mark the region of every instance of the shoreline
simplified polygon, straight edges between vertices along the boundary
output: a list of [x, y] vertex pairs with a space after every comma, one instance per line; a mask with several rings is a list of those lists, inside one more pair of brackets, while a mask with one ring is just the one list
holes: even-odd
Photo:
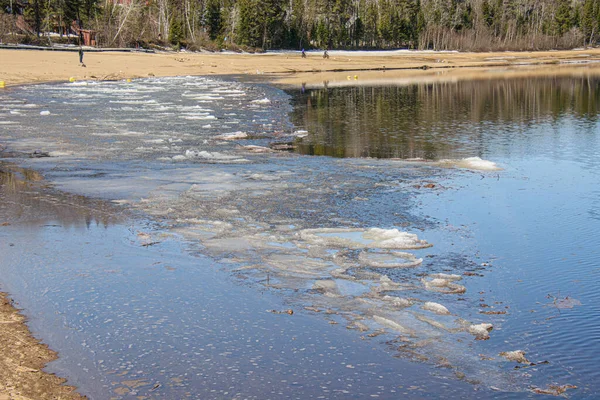
[[20, 49], [0, 49], [0, 81], [4, 82], [7, 88], [20, 85], [78, 80], [94, 80], [101, 81], [189, 75], [198, 76], [241, 76], [247, 81], [261, 82], [278, 85], [320, 84], [325, 81], [329, 83], [351, 80], [356, 84], [364, 84], [364, 79], [430, 78], [441, 79], [471, 79], [482, 74], [488, 77], [506, 75], [506, 69], [539, 74], [546, 74], [565, 68], [600, 65], [600, 49], [581, 49], [565, 51], [470, 53], [418, 51], [394, 52], [385, 55], [380, 52], [361, 52], [331, 51], [329, 59], [323, 59], [319, 53], [311, 53], [304, 59], [296, 52], [255, 54], [219, 53], [144, 53], [86, 52], [84, 58], [85, 68], [78, 64], [78, 54], [70, 52], [54, 52]]
[[[18, 306], [12, 293], [8, 293], [5, 282], [0, 282], [0, 336], [2, 340], [0, 344], [0, 400], [23, 399], [60, 399], [79, 400], [88, 398], [76, 392], [77, 388], [66, 384], [67, 380], [44, 370], [49, 363], [58, 359], [58, 353], [33, 335], [28, 323], [28, 318]], [[20, 197], [15, 194], [25, 187], [32, 187], [42, 179], [40, 174], [31, 173], [28, 181], [11, 174], [11, 164], [0, 160], [0, 200], [9, 204], [22, 201], [27, 197]], [[13, 237], [9, 231], [14, 228], [25, 229], [28, 222], [12, 218], [15, 210], [4, 206], [0, 211], [0, 238], [11, 239], [3, 243], [8, 247], [19, 246], [18, 239]], [[4, 157], [5, 146], [0, 143], [0, 157]]]
[[48, 363], [57, 359], [59, 355], [33, 336], [26, 324], [26, 318], [13, 305], [7, 293], [0, 292], [0, 335], [3, 339], [0, 343], [0, 400], [19, 399], [53, 399], [57, 398], [79, 400], [87, 398], [74, 391], [76, 387], [64, 385], [67, 379], [42, 371]]

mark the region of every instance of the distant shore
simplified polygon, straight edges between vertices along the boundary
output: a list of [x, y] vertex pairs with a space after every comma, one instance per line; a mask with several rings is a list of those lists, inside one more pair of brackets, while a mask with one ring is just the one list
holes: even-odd
[[500, 76], [507, 75], [507, 68], [523, 71], [537, 70], [584, 64], [600, 64], [600, 49], [582, 49], [566, 51], [472, 53], [419, 51], [362, 52], [330, 51], [330, 59], [324, 59], [321, 52], [308, 52], [307, 58], [302, 58], [299, 52], [278, 52], [259, 54], [170, 52], [160, 53], [84, 52], [84, 67], [80, 65], [77, 52], [56, 52], [29, 50], [0, 49], [0, 81], [4, 81], [6, 86], [75, 80], [115, 80], [153, 77], [196, 75], [239, 75], [247, 79], [286, 85], [315, 84], [348, 80], [383, 79], [430, 77], [446, 74], [471, 80], [480, 70]]

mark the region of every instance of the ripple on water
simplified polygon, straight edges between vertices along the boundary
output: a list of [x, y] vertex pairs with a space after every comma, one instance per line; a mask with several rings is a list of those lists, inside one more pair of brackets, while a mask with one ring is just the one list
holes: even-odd
[[[170, 227], [205, 264], [221, 267], [255, 289], [278, 291], [293, 307], [358, 332], [352, 337], [384, 341], [388, 353], [433, 364], [460, 377], [510, 391], [524, 391], [530, 381], [542, 387], [549, 380], [571, 383], [566, 365], [583, 366], [589, 358], [583, 337], [595, 339], [596, 318], [584, 319], [599, 295], [593, 277], [574, 285], [571, 277], [589, 273], [592, 266], [585, 257], [562, 260], [574, 241], [553, 239], [547, 216], [534, 212], [538, 208], [566, 215], [560, 228], [572, 238], [593, 236], [594, 228], [574, 214], [587, 192], [568, 183], [579, 171], [576, 164], [561, 173], [550, 165], [533, 169], [509, 158], [498, 164], [512, 169], [509, 175], [462, 172], [439, 170], [434, 164], [396, 161], [315, 159], [288, 154], [250, 151], [263, 139], [274, 140], [297, 131], [284, 122], [290, 109], [280, 91], [203, 78], [137, 80], [133, 84], [42, 85], [35, 92], [26, 87], [18, 95], [52, 113], [52, 121], [37, 116], [7, 132], [7, 140], [29, 151], [32, 144], [65, 157], [35, 162], [68, 191], [107, 197], [133, 206]], [[112, 269], [117, 272], [77, 270], [82, 276], [70, 289], [73, 306], [65, 312], [84, 336], [91, 325], [95, 336], [84, 340], [89, 345], [95, 338], [110, 356], [103, 357], [100, 370], [136, 371], [138, 364], [152, 372], [128, 375], [131, 385], [118, 390], [131, 394], [140, 379], [152, 382], [158, 374], [156, 365], [167, 363], [174, 394], [179, 383], [197, 390], [234, 381], [233, 386], [265, 394], [265, 386], [248, 377], [236, 379], [242, 372], [256, 370], [238, 360], [224, 362], [245, 342], [243, 354], [260, 366], [259, 358], [282, 346], [275, 338], [267, 345], [258, 344], [251, 330], [291, 332], [278, 313], [249, 323], [231, 325], [231, 321], [254, 321], [244, 313], [231, 317], [232, 300], [202, 285], [204, 278], [191, 279], [195, 270], [160, 265], [158, 274], [149, 261], [136, 272]], [[549, 368], [509, 371], [499, 352], [526, 349], [528, 358], [539, 361], [552, 357]], [[428, 192], [450, 218], [465, 226], [439, 234], [435, 230], [445, 224], [414, 212], [416, 192], [423, 210], [429, 213]], [[496, 281], [509, 284], [498, 291], [512, 302], [508, 315], [482, 314], [484, 299]], [[97, 109], [49, 101], [70, 91], [99, 100]], [[300, 348], [272, 361], [269, 368], [287, 381]], [[504, 268], [483, 268], [473, 261], [477, 252], [502, 252]], [[549, 294], [559, 299], [574, 295], [583, 305], [566, 310], [548, 306]], [[562, 187], [541, 192], [543, 179], [529, 171], [551, 171]], [[323, 355], [341, 362], [344, 352], [353, 353], [351, 346], [304, 357], [310, 365]], [[211, 315], [194, 296], [205, 290], [216, 313]], [[141, 279], [137, 301], [127, 301], [133, 277]], [[537, 241], [556, 244], [546, 253], [530, 243], [535, 233], [541, 236]], [[185, 118], [212, 116], [219, 121], [208, 126]], [[90, 117], [85, 129], [72, 125], [72, 120], [84, 114]], [[470, 227], [469, 216], [477, 216], [491, 227]], [[449, 138], [451, 146], [472, 142], [472, 136]], [[197, 374], [182, 380], [176, 362]], [[523, 296], [511, 275], [517, 273], [526, 282]], [[297, 371], [299, 376], [317, 378], [321, 369]], [[485, 338], [471, 327], [482, 326], [491, 339], [475, 342], [475, 338]], [[78, 288], [93, 281], [81, 300], [76, 297]], [[86, 178], [73, 172], [85, 167], [92, 171]], [[307, 328], [301, 329], [309, 338], [321, 334]], [[576, 252], [592, 255], [591, 243]], [[311, 137], [312, 130], [295, 139], [294, 144]], [[129, 105], [129, 109], [109, 106], [109, 101]], [[488, 161], [471, 159], [479, 166], [490, 167]], [[566, 187], [573, 203], [563, 203]], [[552, 274], [543, 272], [543, 264], [551, 265]], [[136, 339], [130, 352], [126, 338]], [[11, 116], [2, 110], [0, 123]], [[55, 293], [56, 308], [64, 300]], [[545, 193], [543, 207], [539, 206], [540, 193]], [[190, 337], [202, 337], [202, 343], [190, 341]], [[586, 378], [596, 375], [583, 367]], [[530, 207], [512, 215], [522, 204]], [[466, 158], [460, 151], [454, 161]], [[35, 135], [41, 125], [45, 135]], [[432, 187], [422, 181], [435, 180]]]

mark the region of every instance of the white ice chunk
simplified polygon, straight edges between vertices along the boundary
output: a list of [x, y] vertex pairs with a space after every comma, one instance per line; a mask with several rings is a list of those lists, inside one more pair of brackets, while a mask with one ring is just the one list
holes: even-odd
[[44, 110], [40, 112], [40, 115], [43, 116], [47, 116], [51, 114], [50, 111], [46, 110]]
[[379, 285], [373, 288], [374, 291], [378, 293], [389, 291], [395, 291], [401, 289], [401, 285], [391, 280], [388, 276], [384, 275], [382, 276], [381, 276], [379, 281]]
[[231, 140], [244, 139], [248, 137], [247, 133], [239, 131], [235, 132], [227, 133], [220, 135], [216, 136], [215, 138], [223, 140]]
[[307, 229], [300, 232], [299, 234], [302, 239], [313, 244], [329, 247], [338, 247], [355, 249], [366, 248], [377, 249], [420, 249], [433, 246], [423, 240], [418, 239], [417, 235], [405, 232], [401, 232], [396, 229], [388, 229], [390, 230], [375, 228], [366, 229], [352, 228], [321, 228], [319, 229]]
[[466, 292], [466, 288], [463, 286], [453, 282], [463, 279], [459, 275], [439, 274], [430, 274], [427, 278], [423, 278], [422, 281], [426, 289], [427, 290], [441, 293], [450, 294], [458, 294]]
[[302, 138], [308, 136], [308, 131], [304, 130], [298, 130], [294, 132], [293, 135], [299, 138]]
[[412, 234], [407, 232], [401, 232], [397, 229], [389, 229], [371, 228], [362, 234], [364, 238], [374, 240], [372, 247], [382, 248], [413, 249], [418, 249], [432, 246], [424, 240], [419, 240], [416, 234]]
[[264, 98], [262, 99], [254, 100], [250, 103], [261, 104], [270, 104], [271, 102], [268, 98]]
[[405, 298], [395, 297], [397, 296], [390, 296], [386, 295], [381, 299], [389, 303], [393, 306], [399, 308], [406, 308], [412, 306], [413, 302]]
[[512, 361], [525, 364], [530, 364], [530, 362], [525, 356], [525, 352], [521, 350], [516, 350], [514, 351], [503, 352], [499, 353], [499, 355], [510, 361]]
[[493, 329], [493, 325], [488, 323], [483, 323], [475, 325], [470, 325], [468, 329], [468, 332], [473, 335], [474, 335], [476, 340], [486, 340], [490, 338], [489, 332]]
[[274, 152], [273, 150], [267, 147], [260, 146], [254, 145], [249, 145], [247, 146], [243, 146], [243, 149], [250, 152], [255, 153], [269, 153]]
[[449, 315], [450, 313], [448, 309], [444, 306], [438, 303], [432, 302], [425, 302], [421, 308], [425, 310], [431, 311], [437, 314], [444, 315]]
[[53, 157], [70, 156], [74, 154], [76, 154], [72, 151], [52, 151], [48, 152], [49, 157]]
[[395, 321], [391, 320], [391, 319], [376, 315], [373, 316], [374, 321], [383, 326], [406, 335], [414, 335], [414, 331], [401, 325]]
[[429, 277], [437, 279], [442, 279], [448, 281], [459, 281], [463, 278], [459, 275], [453, 274], [437, 273], [435, 274], [430, 274]]
[[217, 119], [216, 116], [210, 115], [184, 115], [179, 117], [188, 120], [215, 120]]
[[496, 171], [503, 170], [497, 164], [493, 162], [488, 160], [484, 160], [479, 157], [468, 157], [470, 158], [458, 159], [444, 159], [439, 161], [438, 164], [442, 166], [460, 168], [475, 170], [490, 171]]
[[362, 251], [358, 258], [361, 263], [367, 266], [379, 268], [405, 268], [418, 266], [422, 263], [423, 259], [415, 257], [413, 254], [404, 252], [374, 252]]
[[196, 150], [186, 150], [184, 157], [186, 159], [202, 159], [210, 161], [224, 162], [247, 162], [248, 160], [241, 158], [236, 157], [217, 152], [212, 152]]

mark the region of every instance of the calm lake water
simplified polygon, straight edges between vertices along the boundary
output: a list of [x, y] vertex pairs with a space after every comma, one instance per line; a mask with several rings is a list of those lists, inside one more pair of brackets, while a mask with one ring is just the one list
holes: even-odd
[[[295, 90], [192, 77], [124, 82], [39, 85], [0, 93], [0, 138], [9, 147], [4, 154], [0, 216], [13, 224], [0, 230], [0, 283], [24, 306], [35, 332], [62, 355], [49, 369], [65, 375], [93, 399], [143, 395], [152, 398], [397, 398], [482, 397], [507, 398], [540, 397], [531, 391], [573, 384], [565, 393], [572, 398], [591, 398], [600, 391], [595, 353], [600, 350], [598, 308], [600, 202], [599, 151], [600, 76], [579, 67], [572, 76], [429, 83], [409, 86], [345, 87]], [[530, 364], [506, 360], [499, 352], [523, 350]], [[37, 150], [50, 157], [26, 157]]]

